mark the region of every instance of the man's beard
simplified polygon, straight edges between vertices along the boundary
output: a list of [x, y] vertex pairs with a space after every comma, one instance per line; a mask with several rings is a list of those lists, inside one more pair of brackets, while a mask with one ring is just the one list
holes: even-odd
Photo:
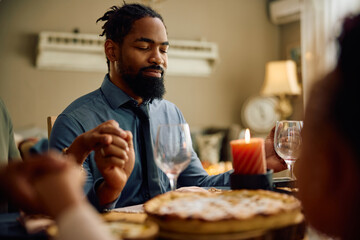
[[[134, 94], [142, 98], [144, 102], [151, 102], [155, 99], [162, 99], [165, 93], [164, 78], [164, 70], [159, 66], [151, 66], [145, 67], [140, 69], [138, 73], [135, 76], [127, 73], [121, 73], [123, 79], [131, 90], [132, 90]], [[148, 69], [162, 70], [162, 74], [160, 78], [154, 77], [144, 76], [142, 72]]]

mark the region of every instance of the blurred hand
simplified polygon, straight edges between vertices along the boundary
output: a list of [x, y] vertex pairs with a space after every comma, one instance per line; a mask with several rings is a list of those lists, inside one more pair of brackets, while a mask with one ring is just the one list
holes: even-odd
[[66, 163], [61, 156], [61, 155], [53, 153], [49, 153], [47, 154], [34, 156], [28, 158], [28, 161], [22, 162], [11, 162], [5, 167], [0, 170], [0, 189], [13, 203], [24, 211], [30, 213], [45, 213], [45, 211], [34, 188], [33, 183], [34, 179], [44, 175], [64, 170], [66, 167]]
[[84, 203], [85, 200], [83, 190], [83, 184], [85, 179], [85, 175], [81, 171], [79, 166], [73, 161], [65, 161], [66, 163], [64, 168], [59, 171], [54, 172], [47, 174], [42, 175], [34, 179], [33, 178], [35, 192], [37, 193], [38, 197], [38, 201], [42, 204], [44, 212], [51, 216], [55, 218], [57, 217], [67, 209]]
[[275, 151], [274, 146], [274, 138], [275, 128], [274, 126], [267, 137], [266, 136], [265, 143], [265, 148], [266, 156], [267, 168], [269, 169], [273, 169], [274, 172], [277, 172], [288, 169], [287, 168], [287, 166], [284, 160], [280, 157], [279, 157]]

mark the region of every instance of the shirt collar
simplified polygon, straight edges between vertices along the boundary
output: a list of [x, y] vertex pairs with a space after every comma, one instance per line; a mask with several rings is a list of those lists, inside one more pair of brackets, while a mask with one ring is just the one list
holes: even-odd
[[108, 74], [106, 74], [103, 82], [101, 86], [101, 90], [103, 93], [106, 99], [110, 104], [113, 109], [116, 109], [130, 100], [132, 100], [133, 99], [129, 96], [122, 90], [114, 84], [111, 81]]

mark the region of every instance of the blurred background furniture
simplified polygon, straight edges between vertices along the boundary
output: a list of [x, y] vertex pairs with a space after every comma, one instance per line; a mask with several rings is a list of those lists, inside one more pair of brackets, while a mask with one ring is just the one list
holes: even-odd
[[296, 63], [292, 60], [287, 60], [283, 61], [272, 61], [267, 63], [266, 66], [265, 77], [261, 92], [262, 95], [267, 96], [277, 96], [279, 99], [277, 107], [277, 110], [281, 116], [281, 119], [287, 119], [293, 112], [293, 108], [291, 103], [289, 100], [289, 96], [300, 95], [302, 91], [300, 85], [298, 81]]
[[230, 145], [230, 141], [239, 138], [242, 128], [239, 124], [234, 124], [227, 127], [205, 127], [191, 128], [191, 133], [193, 144], [194, 149], [200, 159], [203, 166], [208, 173], [212, 175], [227, 171], [232, 169], [232, 155]]
[[57, 117], [58, 116], [48, 116], [47, 119], [47, 124], [48, 134], [48, 138], [50, 138], [51, 131], [55, 121], [56, 121]]

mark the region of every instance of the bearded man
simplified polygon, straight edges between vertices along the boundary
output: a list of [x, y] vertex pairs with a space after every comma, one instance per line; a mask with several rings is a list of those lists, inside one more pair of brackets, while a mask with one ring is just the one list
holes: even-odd
[[[186, 122], [180, 110], [172, 103], [162, 98], [165, 92], [164, 81], [164, 76], [168, 61], [167, 52], [169, 45], [166, 28], [160, 15], [149, 7], [138, 4], [125, 4], [121, 7], [114, 6], [96, 21], [104, 21], [102, 36], [106, 35], [105, 50], [108, 66], [108, 71], [100, 88], [76, 100], [71, 104], [58, 116], [51, 133], [50, 146], [60, 150], [67, 147], [77, 136], [109, 120], [108, 127], [120, 126], [124, 131], [121, 138], [114, 138], [113, 144], [91, 153], [83, 163], [83, 167], [87, 173], [85, 192], [92, 203], [100, 210], [139, 204], [143, 203], [153, 197], [170, 190], [170, 184], [168, 178], [155, 164], [152, 149], [152, 145], [158, 124], [181, 124]], [[229, 186], [229, 172], [215, 176], [209, 176], [203, 168], [195, 152], [192, 150], [191, 163], [179, 176], [177, 186], [181, 187], [186, 186]], [[275, 153], [271, 150], [267, 157], [274, 160]], [[272, 141], [267, 144], [272, 149]], [[283, 162], [279, 162], [279, 166], [284, 167]]]

